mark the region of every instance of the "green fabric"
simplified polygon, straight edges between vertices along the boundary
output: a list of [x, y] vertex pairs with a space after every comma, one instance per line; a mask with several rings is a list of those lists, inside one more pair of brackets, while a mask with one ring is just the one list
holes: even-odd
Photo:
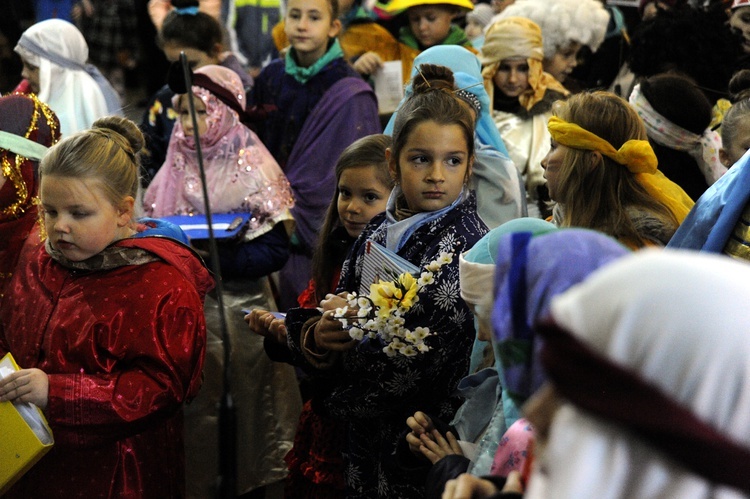
[[[456, 45], [468, 47], [472, 47], [471, 43], [466, 36], [465, 32], [457, 26], [451, 24], [451, 27], [447, 37], [439, 45]], [[399, 41], [405, 45], [413, 49], [422, 50], [424, 49], [419, 43], [408, 25], [402, 27], [399, 32]]]
[[361, 6], [355, 6], [342, 16], [339, 17], [342, 22], [342, 27], [345, 29], [353, 23], [360, 22], [372, 22], [377, 18], [373, 12], [366, 9], [360, 5]]
[[299, 82], [304, 85], [322, 69], [332, 61], [338, 58], [343, 58], [343, 53], [338, 39], [334, 39], [326, 53], [312, 65], [308, 67], [302, 67], [298, 66], [293, 55], [294, 49], [288, 50], [285, 59], [285, 72], [293, 77]]
[[42, 159], [46, 153], [48, 149], [46, 146], [30, 140], [22, 136], [3, 131], [0, 131], [0, 148], [5, 149], [11, 152], [29, 159], [38, 161]]

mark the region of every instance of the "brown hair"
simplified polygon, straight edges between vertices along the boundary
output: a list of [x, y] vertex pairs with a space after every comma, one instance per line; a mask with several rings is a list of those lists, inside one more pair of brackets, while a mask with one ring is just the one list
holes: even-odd
[[[648, 242], [634, 224], [629, 213], [629, 208], [648, 212], [676, 230], [678, 222], [667, 208], [648, 194], [628, 169], [607, 157], [588, 150], [567, 148], [558, 176], [557, 201], [563, 208], [562, 226], [574, 226], [595, 229], [636, 247], [645, 246]], [[645, 128], [637, 113], [625, 100], [609, 92], [598, 92], [576, 94], [565, 101], [558, 101], [553, 108], [553, 114], [568, 122], [573, 123], [609, 142], [617, 150], [630, 139], [647, 140]]]
[[[157, 38], [158, 45], [163, 48], [166, 43], [173, 43], [183, 47], [191, 48], [213, 56], [219, 55], [216, 51], [217, 44], [223, 46], [224, 34], [223, 29], [218, 20], [203, 12], [192, 15], [179, 14], [175, 8], [166, 16], [158, 33]], [[172, 0], [172, 4], [177, 8], [192, 7], [199, 7], [199, 2], [195, 0]]]
[[[326, 4], [327, 2], [332, 17], [331, 18], [331, 22], [335, 21], [340, 16], [338, 0], [326, 0]], [[288, 14], [289, 9], [287, 7], [287, 16]]]
[[393, 128], [393, 144], [391, 157], [396, 159], [396, 172], [400, 175], [400, 168], [398, 164], [398, 157], [413, 129], [424, 121], [432, 121], [440, 125], [458, 125], [461, 129], [467, 143], [470, 165], [474, 156], [474, 135], [475, 131], [474, 118], [469, 104], [456, 96], [454, 92], [454, 79], [452, 71], [446, 67], [429, 64], [421, 64], [417, 75], [412, 80], [412, 93], [397, 112]]

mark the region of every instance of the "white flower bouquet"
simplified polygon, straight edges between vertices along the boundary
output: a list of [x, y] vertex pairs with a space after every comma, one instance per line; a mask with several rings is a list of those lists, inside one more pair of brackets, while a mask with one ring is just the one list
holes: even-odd
[[451, 263], [453, 259], [453, 253], [441, 252], [438, 258], [425, 266], [419, 278], [408, 272], [395, 275], [389, 280], [381, 280], [370, 285], [369, 296], [360, 296], [356, 292], [347, 294], [347, 306], [335, 310], [335, 317], [349, 333], [352, 338], [360, 341], [366, 338], [373, 340], [380, 340], [384, 345], [382, 349], [389, 357], [399, 354], [409, 357], [429, 351], [430, 347], [425, 343], [425, 339], [432, 334], [428, 327], [416, 327], [413, 331], [405, 327], [405, 315], [418, 300], [420, 292], [435, 281], [435, 276], [443, 265]]

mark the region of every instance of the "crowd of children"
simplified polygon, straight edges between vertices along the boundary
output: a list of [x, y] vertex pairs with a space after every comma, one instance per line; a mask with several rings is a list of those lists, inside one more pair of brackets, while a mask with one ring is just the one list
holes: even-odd
[[[24, 31], [14, 49], [23, 62], [22, 82], [0, 99], [0, 357], [11, 353], [20, 370], [0, 374], [0, 404], [33, 404], [42, 411], [54, 435], [54, 446], [36, 464], [0, 486], [7, 497], [210, 497], [220, 491], [246, 498], [272, 497], [280, 483], [285, 498], [711, 498], [750, 497], [748, 402], [750, 389], [748, 322], [741, 305], [749, 286], [750, 234], [750, 65], [750, 1], [642, 1], [631, 35], [623, 10], [598, 0], [521, 0], [474, 4], [467, 0], [393, 0], [380, 4], [341, 0], [286, 0], [276, 25], [264, 25], [258, 47], [236, 53], [240, 4], [191, 0], [149, 1], [163, 55], [173, 64], [168, 83], [151, 97], [140, 126], [123, 116], [119, 97], [105, 77], [133, 62], [131, 11], [114, 2], [83, 0], [68, 9], [81, 28], [63, 19], [42, 20]], [[701, 39], [714, 48], [731, 47], [714, 61], [653, 45], [704, 17], [712, 31]], [[391, 114], [378, 108], [382, 73], [389, 61], [402, 69], [403, 97]], [[231, 216], [226, 232], [216, 224], [213, 237], [186, 235], [210, 213]], [[595, 65], [624, 47], [619, 76]]]

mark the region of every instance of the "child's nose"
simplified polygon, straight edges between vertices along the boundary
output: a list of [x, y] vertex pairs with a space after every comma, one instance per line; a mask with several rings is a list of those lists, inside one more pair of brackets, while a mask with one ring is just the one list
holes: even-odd
[[53, 226], [54, 231], [60, 233], [68, 233], [69, 231], [69, 226], [62, 218], [58, 218], [55, 222]]
[[444, 180], [444, 174], [442, 166], [439, 163], [435, 162], [428, 172], [428, 181], [435, 182], [440, 182]]
[[352, 213], [356, 213], [360, 211], [360, 204], [359, 202], [355, 200], [351, 200], [348, 205], [347, 207], [347, 211]]

